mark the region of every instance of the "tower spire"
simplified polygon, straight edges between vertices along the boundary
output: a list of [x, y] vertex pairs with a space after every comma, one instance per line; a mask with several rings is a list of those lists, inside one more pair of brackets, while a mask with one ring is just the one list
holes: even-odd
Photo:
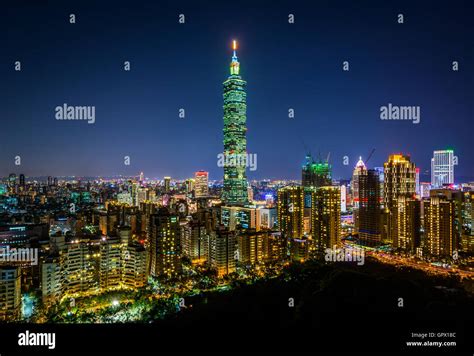
[[233, 40], [232, 46], [233, 50], [232, 63], [231, 61], [230, 68], [230, 74], [233, 75], [239, 75], [239, 65], [238, 58], [236, 54], [237, 46], [237, 41], [235, 40]]

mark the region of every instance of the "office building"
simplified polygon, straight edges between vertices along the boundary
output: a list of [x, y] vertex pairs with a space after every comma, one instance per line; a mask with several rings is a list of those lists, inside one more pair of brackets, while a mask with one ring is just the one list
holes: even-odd
[[197, 171], [199, 172], [195, 172], [194, 184], [195, 196], [197, 198], [205, 197], [209, 195], [208, 180], [208, 172], [202, 171]]
[[433, 188], [441, 188], [445, 185], [454, 184], [454, 151], [450, 149], [445, 150], [438, 150], [434, 151], [433, 156], [431, 160], [431, 184]]

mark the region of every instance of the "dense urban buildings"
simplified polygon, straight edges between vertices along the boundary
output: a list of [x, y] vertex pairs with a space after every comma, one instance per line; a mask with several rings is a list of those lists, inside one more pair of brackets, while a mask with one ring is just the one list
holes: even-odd
[[[368, 168], [369, 157], [364, 161], [360, 157], [349, 177], [334, 179], [329, 158], [315, 160], [309, 153], [301, 171], [301, 180], [247, 180], [248, 157], [246, 135], [246, 82], [242, 79], [234, 42], [229, 78], [224, 83], [224, 138], [223, 175], [221, 180], [210, 181], [208, 171], [199, 170], [180, 180], [167, 176], [162, 179], [146, 177], [144, 173], [106, 178], [48, 177], [30, 177], [18, 172], [9, 174], [0, 181], [0, 248], [6, 251], [0, 263], [0, 321], [36, 320], [43, 322], [53, 320], [79, 320], [77, 303], [82, 303], [89, 319], [104, 312], [102, 321], [110, 323], [110, 308], [129, 303], [128, 315], [119, 314], [126, 321], [138, 321], [141, 309], [147, 303], [171, 302], [171, 309], [188, 308], [178, 298], [231, 289], [240, 283], [247, 284], [281, 275], [288, 267], [311, 261], [331, 263], [333, 254], [345, 262], [354, 262], [354, 256], [368, 254], [371, 258], [413, 266], [432, 273], [434, 267], [471, 278], [474, 249], [474, 183], [454, 184], [454, 158], [452, 150], [435, 151], [431, 166], [432, 183], [420, 181], [421, 172], [408, 155], [391, 154], [382, 167]], [[129, 296], [108, 304], [100, 298], [117, 294]], [[147, 296], [137, 304], [131, 299], [142, 295]], [[295, 156], [295, 174], [300, 174]], [[50, 311], [59, 311], [53, 318]]]

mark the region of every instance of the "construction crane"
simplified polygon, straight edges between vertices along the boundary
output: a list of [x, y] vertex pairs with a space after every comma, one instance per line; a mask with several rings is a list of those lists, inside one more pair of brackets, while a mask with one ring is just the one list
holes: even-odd
[[373, 148], [367, 158], [365, 162], [366, 166], [367, 164], [367, 163], [370, 159], [375, 151], [375, 148]]

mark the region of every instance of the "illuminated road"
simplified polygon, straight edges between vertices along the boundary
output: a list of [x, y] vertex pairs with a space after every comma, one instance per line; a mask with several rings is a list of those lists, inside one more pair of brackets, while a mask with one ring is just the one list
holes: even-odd
[[433, 265], [432, 263], [410, 257], [406, 257], [395, 255], [382, 251], [370, 248], [370, 249], [359, 246], [352, 243], [346, 243], [346, 247], [352, 248], [356, 246], [359, 248], [363, 248], [366, 256], [370, 256], [383, 263], [390, 264], [398, 267], [403, 266], [410, 267], [416, 269], [422, 270], [430, 274], [437, 275], [446, 275], [444, 276], [459, 275], [463, 279], [465, 278], [470, 279], [474, 279], [474, 271], [470, 271], [453, 267], [445, 267]]

